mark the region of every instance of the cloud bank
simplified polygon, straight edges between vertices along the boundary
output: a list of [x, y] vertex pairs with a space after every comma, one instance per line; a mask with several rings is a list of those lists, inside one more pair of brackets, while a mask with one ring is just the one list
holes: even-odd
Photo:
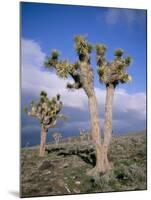
[[104, 22], [110, 26], [116, 25], [122, 23], [131, 27], [135, 23], [141, 26], [142, 25], [143, 25], [146, 19], [146, 11], [144, 10], [130, 9], [114, 8], [108, 8], [104, 13], [104, 15], [101, 15], [97, 17], [98, 22], [99, 21], [102, 21], [102, 17]]
[[[48, 94], [51, 97], [59, 93], [64, 104], [63, 112], [70, 117], [69, 122], [63, 123], [64, 122], [59, 122], [56, 128], [57, 130], [67, 132], [65, 133], [72, 134], [70, 133], [76, 134], [79, 127], [89, 128], [89, 116], [88, 109], [87, 98], [83, 90], [75, 90], [74, 92], [66, 90], [66, 83], [71, 79], [65, 80], [59, 78], [52, 72], [44, 70], [43, 65], [44, 60], [46, 56], [38, 43], [32, 40], [22, 39], [21, 44], [21, 72], [22, 86], [22, 107], [29, 104], [30, 100], [38, 97], [41, 90], [45, 90]], [[146, 128], [146, 94], [141, 92], [137, 93], [129, 94], [127, 90], [121, 89], [116, 89], [114, 98], [113, 111], [113, 130], [119, 133], [133, 131]], [[22, 112], [22, 135], [29, 140], [30, 135], [37, 133], [40, 128], [36, 120], [28, 117]], [[98, 101], [99, 115], [101, 123], [101, 128], [103, 128], [104, 105], [105, 101], [105, 90], [95, 87], [96, 96]]]

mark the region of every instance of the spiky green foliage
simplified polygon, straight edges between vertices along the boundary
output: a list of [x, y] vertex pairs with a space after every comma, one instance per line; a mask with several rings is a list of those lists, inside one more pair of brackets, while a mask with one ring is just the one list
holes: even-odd
[[60, 55], [58, 51], [56, 50], [52, 50], [50, 57], [47, 57], [47, 58], [44, 64], [45, 64], [45, 66], [49, 68], [53, 66], [54, 64], [55, 66], [58, 61], [59, 55]]
[[95, 47], [97, 54], [97, 55], [101, 55], [104, 56], [106, 52], [107, 48], [104, 44], [97, 44]]
[[28, 112], [28, 108], [26, 106], [24, 109], [25, 114], [26, 113]]
[[77, 53], [79, 56], [80, 60], [82, 60], [82, 61], [86, 59], [87, 57], [88, 59], [88, 54], [90, 54], [93, 48], [93, 46], [87, 42], [86, 37], [85, 37], [78, 35], [77, 37], [76, 35], [74, 39], [75, 43], [75, 49]]
[[53, 50], [51, 56], [53, 60], [57, 60], [58, 59], [60, 54], [57, 50]]
[[57, 94], [56, 98], [57, 96], [57, 100], [60, 100], [60, 96], [61, 98], [60, 94]]
[[[71, 77], [74, 81], [74, 83], [67, 83], [67, 88], [70, 89], [77, 89], [84, 88], [84, 84], [89, 82], [93, 82], [93, 73], [91, 67], [89, 66], [90, 62], [90, 54], [93, 50], [93, 46], [87, 41], [86, 37], [80, 36], [82, 35], [77, 35], [74, 39], [74, 46], [77, 54], [79, 58], [75, 63], [70, 63], [69, 61], [60, 59], [59, 53], [57, 50], [53, 50], [50, 56], [46, 59], [45, 66], [47, 68], [52, 68], [56, 70], [56, 74], [61, 78], [66, 78]], [[96, 52], [96, 60], [98, 68], [98, 72], [99, 76], [101, 82], [107, 85], [107, 84], [112, 83], [116, 86], [119, 82], [124, 83], [132, 79], [126, 72], [126, 68], [131, 64], [131, 60], [132, 60], [130, 56], [124, 57], [123, 58], [124, 51], [120, 48], [116, 49], [114, 53], [115, 59], [110, 62], [107, 61], [105, 57], [106, 51], [107, 51], [107, 47], [103, 44], [96, 44], [95, 48]], [[86, 75], [87, 73], [87, 82], [85, 76], [85, 75], [81, 73], [81, 67], [83, 68], [87, 68], [85, 72]]]
[[120, 49], [115, 50], [114, 55], [115, 57], [116, 58], [109, 62], [108, 62], [105, 57], [106, 47], [103, 46], [105, 45], [99, 45], [96, 45], [96, 57], [98, 68], [97, 73], [98, 71], [100, 82], [101, 82], [107, 85], [109, 84], [113, 84], [115, 88], [115, 86], [120, 83], [125, 83], [133, 79], [131, 77], [127, 72], [127, 68], [131, 63], [132, 60], [130, 56], [124, 57], [123, 56], [124, 52], [123, 50], [119, 48]]
[[128, 67], [132, 62], [132, 58], [130, 56], [126, 56], [128, 57], [125, 57], [125, 63]]
[[39, 101], [37, 102], [32, 101], [30, 104], [30, 108], [26, 108], [26, 113], [30, 116], [37, 118], [40, 122], [41, 126], [47, 130], [52, 127], [54, 127], [57, 121], [57, 119], [63, 119], [64, 117], [64, 115], [62, 114], [60, 114], [60, 112], [63, 106], [63, 104], [60, 100], [60, 95], [55, 95], [57, 96], [50, 99], [47, 97], [47, 93], [45, 91], [41, 91]]
[[41, 91], [40, 96], [43, 97], [47, 97], [47, 93], [45, 91]]
[[124, 52], [124, 50], [120, 48], [119, 48], [115, 50], [114, 55], [119, 58], [122, 57], [122, 56]]
[[70, 89], [79, 89], [83, 87], [83, 86], [80, 69], [80, 62], [83, 61], [90, 62], [90, 58], [89, 54], [90, 54], [93, 48], [91, 44], [88, 43], [85, 37], [81, 36], [76, 36], [74, 39], [75, 45], [75, 49], [78, 55], [79, 59], [79, 60], [74, 63], [70, 63], [69, 61], [65, 60], [61, 60], [59, 54], [57, 50], [53, 50], [50, 56], [46, 59], [45, 63], [44, 63], [46, 68], [51, 68], [56, 70], [56, 74], [61, 78], [66, 78], [71, 77], [74, 81], [74, 83], [67, 83], [67, 88]]
[[[97, 44], [95, 47], [96, 52], [97, 54], [96, 59], [97, 65], [100, 65], [98, 66], [102, 65], [105, 61], [105, 55], [107, 48], [104, 44]], [[103, 70], [100, 70], [101, 73], [103, 73]]]
[[54, 57], [54, 53], [52, 50], [51, 56], [47, 58], [44, 64], [46, 68], [50, 68], [54, 69], [52, 68], [56, 69], [57, 75], [61, 78], [67, 78], [72, 71], [73, 69], [72, 65], [66, 60], [61, 61], [60, 59], [59, 61], [59, 53], [57, 57], [55, 52], [55, 56]]

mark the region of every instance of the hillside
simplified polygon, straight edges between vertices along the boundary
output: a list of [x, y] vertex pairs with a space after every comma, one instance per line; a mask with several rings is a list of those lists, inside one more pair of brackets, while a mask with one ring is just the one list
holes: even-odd
[[21, 197], [42, 196], [53, 195], [72, 194], [85, 193], [102, 192], [136, 190], [142, 190], [146, 189], [146, 131], [138, 133], [133, 134], [129, 134], [122, 136], [114, 136], [112, 142], [109, 153], [109, 159], [112, 164], [112, 169], [109, 173], [102, 175], [99, 177], [90, 177], [86, 175], [87, 170], [91, 169], [95, 163], [94, 148], [92, 144], [88, 142], [86, 138], [82, 141], [79, 137], [64, 139], [57, 147], [54, 143], [47, 144], [47, 149], [45, 158], [38, 158], [38, 146], [29, 148], [22, 148], [21, 153]]

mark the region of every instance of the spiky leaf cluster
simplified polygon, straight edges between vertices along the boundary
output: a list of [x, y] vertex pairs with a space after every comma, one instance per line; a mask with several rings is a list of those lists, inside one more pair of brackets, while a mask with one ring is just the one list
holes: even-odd
[[97, 55], [99, 55], [104, 56], [106, 52], [107, 48], [104, 44], [97, 44], [95, 48], [96, 48]]
[[44, 64], [46, 68], [52, 68], [56, 69], [57, 75], [62, 78], [67, 78], [69, 75], [74, 69], [72, 65], [73, 64], [70, 64], [67, 60], [63, 60], [63, 61], [59, 59], [59, 53], [55, 50], [56, 51], [52, 51], [50, 56], [46, 58], [46, 60]]
[[32, 101], [30, 104], [30, 108], [26, 108], [25, 110], [29, 116], [36, 117], [40, 122], [42, 127], [43, 126], [47, 131], [49, 127], [54, 127], [57, 121], [58, 118], [63, 119], [63, 114], [59, 114], [63, 106], [62, 102], [60, 100], [60, 96], [59, 94], [54, 97], [50, 99], [48, 97], [46, 92], [45, 91], [41, 91], [39, 101], [37, 102]]
[[92, 52], [93, 46], [87, 42], [86, 38], [82, 36], [79, 35], [74, 38], [75, 44], [75, 49], [78, 55], [80, 60], [82, 61], [87, 60], [89, 60], [89, 54]]
[[97, 44], [95, 48], [96, 50], [96, 55], [97, 53], [96, 57], [96, 61], [98, 66], [102, 65], [105, 61], [105, 55], [107, 48], [104, 44]]
[[115, 50], [114, 54], [115, 58], [111, 62], [107, 62], [105, 57], [105, 53], [106, 49], [105, 49], [104, 53], [100, 54], [98, 50], [98, 47], [96, 47], [96, 56], [98, 68], [98, 72], [100, 81], [101, 82], [107, 85], [112, 84], [115, 86], [120, 83], [125, 83], [131, 80], [132, 79], [130, 75], [128, 75], [127, 71], [127, 67], [130, 65], [132, 60], [130, 56], [124, 57], [123, 58], [124, 51], [121, 49], [119, 49]]
[[119, 48], [115, 50], [114, 55], [119, 58], [121, 58], [124, 52], [123, 49]]
[[[67, 86], [68, 89], [78, 89], [82, 87], [82, 84], [80, 74], [80, 65], [79, 61], [77, 61], [74, 63], [73, 64], [66, 60], [62, 60], [59, 58], [59, 54], [58, 51], [54, 50], [53, 50], [51, 54], [46, 60], [44, 64], [46, 68], [51, 68], [56, 70], [56, 74], [61, 78], [66, 78], [71, 77], [74, 81], [74, 83], [68, 83]], [[78, 44], [79, 42], [78, 36], [75, 40], [76, 40]], [[89, 52], [90, 50], [90, 45], [89, 47]], [[81, 38], [82, 40], [82, 37]]]

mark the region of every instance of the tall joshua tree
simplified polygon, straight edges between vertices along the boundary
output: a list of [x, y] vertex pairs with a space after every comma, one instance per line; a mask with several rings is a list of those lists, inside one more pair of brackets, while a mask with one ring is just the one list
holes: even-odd
[[39, 155], [40, 157], [44, 157], [45, 150], [46, 136], [49, 128], [53, 128], [56, 125], [57, 119], [63, 119], [65, 115], [61, 114], [60, 113], [60, 112], [63, 106], [62, 102], [60, 100], [60, 95], [57, 95], [57, 96], [50, 99], [47, 97], [47, 93], [43, 91], [40, 94], [40, 98], [38, 102], [34, 102], [32, 101], [30, 105], [30, 109], [26, 108], [25, 107], [25, 112], [30, 116], [37, 118], [39, 120], [41, 127], [41, 138]]
[[97, 44], [96, 47], [96, 59], [97, 61], [99, 78], [101, 83], [105, 84], [106, 88], [106, 94], [105, 109], [104, 130], [103, 155], [102, 160], [105, 172], [106, 171], [110, 168], [110, 165], [107, 156], [108, 149], [111, 141], [112, 135], [112, 108], [114, 92], [116, 87], [119, 83], [125, 83], [131, 80], [131, 76], [127, 74], [127, 68], [131, 63], [131, 57], [129, 56], [123, 57], [124, 50], [120, 49], [115, 50], [114, 54], [115, 58], [110, 62], [107, 61], [105, 57], [106, 50], [107, 50], [106, 46], [101, 44]]
[[94, 143], [96, 151], [96, 165], [94, 169], [90, 172], [102, 172], [101, 151], [101, 137], [99, 122], [97, 103], [96, 97], [94, 89], [93, 76], [93, 71], [91, 67], [90, 59], [90, 55], [92, 50], [92, 45], [88, 43], [85, 37], [80, 36], [76, 36], [74, 39], [75, 45], [75, 50], [78, 56], [78, 60], [74, 63], [70, 63], [69, 61], [65, 60], [61, 60], [59, 57], [59, 52], [55, 50], [53, 50], [51, 54], [47, 59], [45, 63], [46, 68], [51, 68], [55, 69], [58, 76], [62, 78], [66, 78], [70, 77], [73, 79], [74, 83], [69, 83], [67, 84], [67, 88], [72, 89], [78, 89], [83, 88], [88, 98], [88, 102], [90, 115], [91, 127], [91, 132], [92, 140]]

